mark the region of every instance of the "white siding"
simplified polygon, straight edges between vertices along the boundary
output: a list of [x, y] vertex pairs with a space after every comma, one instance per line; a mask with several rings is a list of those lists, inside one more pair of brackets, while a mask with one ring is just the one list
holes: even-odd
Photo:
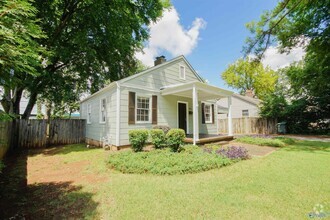
[[[120, 145], [129, 145], [128, 134], [129, 130], [141, 128], [151, 129], [154, 125], [150, 123], [142, 124], [134, 124], [132, 125], [128, 124], [128, 91], [134, 92], [138, 95], [150, 96], [154, 95], [158, 96], [158, 125], [165, 125], [171, 128], [178, 128], [178, 108], [177, 106], [179, 101], [188, 102], [188, 110], [192, 108], [192, 99], [188, 98], [171, 95], [167, 96], [163, 96], [156, 92], [148, 92], [142, 89], [131, 89], [127, 88], [121, 90], [121, 114]], [[201, 107], [199, 109], [199, 123], [200, 133], [205, 134], [217, 134], [217, 128], [216, 121], [213, 124], [202, 124], [202, 118]], [[193, 122], [192, 115], [188, 115], [188, 121], [189, 127], [188, 131], [191, 135], [193, 131]], [[201, 104], [199, 102], [199, 107]], [[215, 121], [216, 117], [215, 115]]]
[[[198, 82], [200, 81], [189, 67], [184, 61], [180, 59], [180, 60], [177, 61], [172, 63], [171, 65], [167, 65], [150, 72], [138, 77], [129, 80], [123, 83], [123, 85], [132, 86], [136, 86], [140, 88], [155, 90], [159, 91], [159, 89], [165, 86], [171, 85], [175, 85], [190, 82]], [[180, 65], [185, 66], [186, 78], [184, 79], [180, 79], [179, 75]]]
[[[158, 97], [158, 125], [165, 125], [174, 128], [178, 128], [178, 118], [177, 105], [178, 101], [188, 102], [188, 109], [192, 109], [192, 99], [172, 95], [168, 96], [164, 96], [160, 95], [160, 89], [165, 86], [181, 84], [191, 82], [200, 82], [200, 80], [189, 67], [183, 58], [172, 62], [168, 65], [164, 65], [140, 76], [134, 78], [134, 77], [124, 82], [119, 81], [120, 87], [120, 140], [119, 144], [120, 146], [129, 144], [128, 135], [129, 130], [141, 128], [151, 129], [154, 125], [150, 124], [152, 123], [128, 125], [128, 91], [134, 92], [138, 95], [148, 96], [157, 95]], [[88, 99], [81, 104], [81, 118], [87, 119], [87, 106], [90, 102], [92, 106], [92, 123], [87, 125], [86, 137], [92, 139], [100, 141], [105, 135], [111, 135], [112, 139], [112, 144], [115, 144], [116, 132], [116, 87], [100, 93]], [[104, 97], [111, 98], [111, 109], [108, 102], [109, 108], [107, 112], [107, 120], [105, 124], [99, 124], [100, 104], [100, 100]], [[216, 122], [213, 124], [201, 124], [202, 119], [201, 110], [199, 107], [199, 121], [200, 133], [217, 134], [217, 127]], [[192, 115], [188, 115], [189, 125], [188, 133], [192, 133], [193, 128]], [[180, 65], [185, 67], [185, 79], [180, 79], [179, 75], [180, 71]]]
[[[234, 96], [232, 96], [232, 118], [239, 118], [243, 117], [242, 114], [242, 110], [248, 110], [249, 112], [249, 117], [258, 117], [259, 115], [259, 110], [258, 106], [249, 102], [243, 100]], [[223, 98], [218, 101], [218, 105], [219, 105], [222, 107], [227, 108], [228, 104], [228, 100], [227, 98]], [[219, 114], [219, 119], [226, 119], [228, 115], [224, 114]]]
[[[106, 136], [111, 137], [111, 144], [115, 144], [115, 132], [116, 126], [115, 128], [116, 118], [116, 98], [115, 94], [116, 89], [113, 88], [95, 96], [92, 98], [87, 100], [81, 104], [81, 118], [87, 120], [87, 107], [90, 103], [92, 108], [91, 115], [91, 123], [86, 125], [86, 138], [92, 139], [100, 141]], [[106, 98], [106, 123], [100, 123], [100, 100]]]

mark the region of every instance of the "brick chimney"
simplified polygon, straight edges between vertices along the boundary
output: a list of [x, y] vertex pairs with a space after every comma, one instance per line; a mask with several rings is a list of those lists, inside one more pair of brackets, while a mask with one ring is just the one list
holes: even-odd
[[158, 65], [166, 62], [166, 60], [165, 56], [160, 56], [155, 58], [157, 59], [154, 61], [154, 66], [157, 66]]
[[247, 89], [245, 93], [245, 96], [249, 97], [254, 98], [254, 95], [253, 90]]

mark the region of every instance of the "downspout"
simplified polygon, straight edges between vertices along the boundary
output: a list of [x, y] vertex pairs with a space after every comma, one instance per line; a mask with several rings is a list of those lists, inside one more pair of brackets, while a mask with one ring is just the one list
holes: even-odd
[[121, 94], [120, 85], [117, 81], [116, 84], [116, 88], [117, 86], [116, 91], [116, 140], [115, 144], [116, 146], [120, 146], [120, 116], [121, 118], [120, 111], [120, 104]]

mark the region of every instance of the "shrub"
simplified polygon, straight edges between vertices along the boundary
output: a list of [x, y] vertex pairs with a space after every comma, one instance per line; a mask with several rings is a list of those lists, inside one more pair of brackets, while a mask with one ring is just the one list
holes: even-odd
[[201, 148], [197, 146], [193, 145], [186, 145], [182, 147], [179, 149], [180, 154], [181, 153], [191, 154], [193, 153], [202, 151], [201, 150]]
[[151, 131], [150, 129], [150, 134], [152, 143], [156, 149], [159, 149], [164, 147], [166, 143], [165, 144], [166, 139], [165, 138], [165, 134], [163, 130], [159, 129], [152, 129]]
[[237, 146], [230, 146], [228, 147], [224, 147], [217, 150], [216, 151], [215, 153], [222, 156], [226, 157], [230, 159], [249, 159], [250, 157], [247, 150], [243, 147]]
[[166, 138], [168, 146], [173, 150], [171, 151], [177, 152], [179, 149], [180, 145], [184, 144], [185, 134], [184, 130], [180, 129], [172, 129], [166, 134]]
[[148, 130], [144, 129], [139, 129], [137, 130], [130, 130], [129, 133], [129, 141], [131, 145], [133, 150], [136, 152], [142, 151], [144, 146], [147, 141], [149, 135]]
[[153, 129], [159, 129], [163, 130], [164, 134], [166, 135], [171, 128], [169, 126], [157, 125], [158, 126], [153, 126]]
[[253, 144], [263, 146], [283, 147], [286, 145], [284, 142], [278, 139], [267, 138], [263, 138], [253, 137], [245, 136], [243, 137], [237, 138], [236, 141], [244, 143]]
[[160, 175], [171, 175], [180, 174], [195, 173], [213, 169], [222, 167], [230, 164], [235, 162], [227, 158], [221, 157], [215, 154], [206, 154], [202, 152], [201, 148], [192, 147], [188, 147], [189, 151], [183, 151], [179, 153], [175, 153], [169, 149], [159, 149], [148, 152], [142, 152], [134, 153], [131, 151], [127, 151], [117, 152], [109, 155], [109, 159], [108, 162], [111, 168], [120, 171], [124, 173], [135, 173], [142, 174], [146, 173]]

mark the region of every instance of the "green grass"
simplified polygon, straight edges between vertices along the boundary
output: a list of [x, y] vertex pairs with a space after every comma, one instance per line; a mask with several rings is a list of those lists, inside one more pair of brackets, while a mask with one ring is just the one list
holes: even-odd
[[[88, 194], [95, 205], [94, 210], [89, 209], [86, 218], [103, 219], [308, 219], [307, 215], [311, 212], [316, 204], [325, 204], [324, 210], [330, 213], [330, 189], [329, 185], [330, 175], [330, 143], [306, 141], [296, 141], [296, 143], [282, 148], [267, 156], [242, 161], [222, 168], [194, 174], [164, 176], [143, 174], [125, 174], [108, 169], [109, 154], [101, 149], [87, 149], [82, 146], [71, 146], [72, 153], [66, 149], [64, 155], [59, 152], [51, 157], [56, 161], [65, 161], [90, 160], [90, 165], [81, 173], [94, 173], [107, 178], [103, 181], [80, 183], [81, 191]], [[83, 203], [88, 203], [86, 197]], [[55, 205], [52, 209], [59, 209]], [[58, 197], [52, 197], [51, 201]]]
[[169, 149], [154, 150], [149, 152], [131, 152], [133, 151], [118, 152], [110, 155], [108, 162], [110, 167], [115, 169], [124, 173], [140, 173], [138, 174], [146, 173], [162, 175], [169, 175], [180, 174], [195, 173], [225, 166], [231, 164], [232, 160], [216, 155], [217, 154], [204, 153], [201, 148], [193, 146], [185, 146], [180, 153], [173, 152]]
[[239, 142], [251, 144], [262, 146], [282, 147], [283, 147], [287, 145], [294, 144], [295, 142], [293, 139], [289, 138], [282, 137], [270, 138], [265, 138], [255, 137], [246, 136], [238, 138], [237, 137], [236, 141]]

